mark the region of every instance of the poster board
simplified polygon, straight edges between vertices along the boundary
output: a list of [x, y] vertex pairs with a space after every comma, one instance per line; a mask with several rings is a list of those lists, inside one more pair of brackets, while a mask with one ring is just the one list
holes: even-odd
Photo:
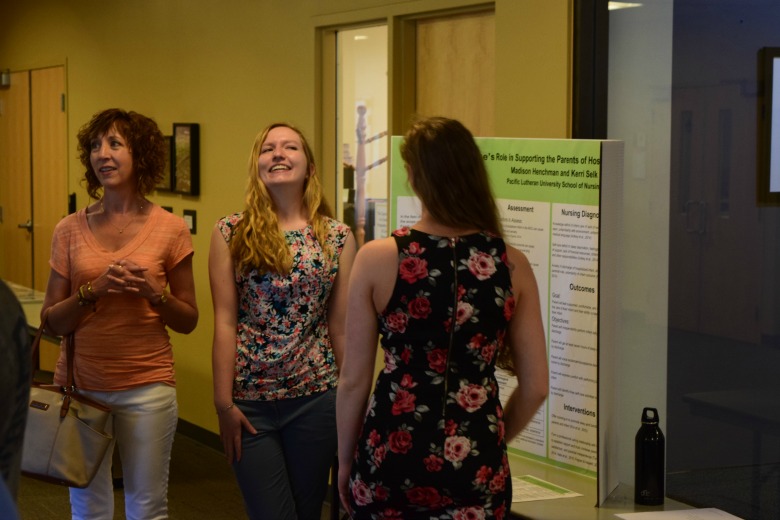
[[[621, 235], [623, 142], [609, 140], [569, 140], [476, 138], [482, 152], [501, 218], [505, 240], [525, 253], [533, 267], [539, 288], [550, 370], [549, 398], [522, 433], [508, 445], [510, 453], [597, 478], [599, 505], [617, 485], [617, 461], [609, 457], [617, 452], [614, 424], [614, 362], [619, 334], [620, 239]], [[392, 229], [413, 225], [420, 217], [420, 206], [409, 185], [400, 155], [401, 136], [391, 138], [390, 224]], [[504, 403], [516, 384], [516, 379], [501, 371], [497, 374]]]

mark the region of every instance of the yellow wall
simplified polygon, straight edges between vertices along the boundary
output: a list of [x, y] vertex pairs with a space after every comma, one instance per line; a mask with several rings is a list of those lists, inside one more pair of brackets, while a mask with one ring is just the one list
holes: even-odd
[[[388, 0], [297, 0], [293, 1], [251, 0], [139, 0], [109, 4], [93, 0], [0, 0], [0, 69], [21, 70], [65, 64], [67, 76], [69, 192], [77, 192], [79, 208], [88, 202], [80, 181], [82, 172], [75, 150], [75, 136], [80, 126], [99, 110], [114, 106], [137, 111], [153, 117], [167, 134], [173, 122], [195, 122], [201, 124], [201, 196], [153, 195], [154, 202], [173, 207], [176, 215], [189, 208], [197, 211], [194, 264], [200, 319], [197, 329], [189, 336], [174, 335], [181, 419], [215, 432], [218, 428], [212, 404], [210, 355], [213, 317], [208, 284], [207, 259], [211, 227], [220, 216], [242, 209], [246, 162], [255, 134], [270, 121], [283, 120], [296, 124], [315, 140], [319, 97], [317, 27], [344, 25], [469, 6], [477, 2], [458, 0], [419, 0], [411, 3]], [[570, 116], [571, 0], [496, 0], [496, 99], [477, 102], [495, 104], [497, 136], [568, 138]]]

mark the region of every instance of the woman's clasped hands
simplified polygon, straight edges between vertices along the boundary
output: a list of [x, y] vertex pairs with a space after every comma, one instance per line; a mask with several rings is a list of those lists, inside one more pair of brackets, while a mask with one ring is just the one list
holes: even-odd
[[148, 279], [146, 275], [148, 268], [140, 266], [127, 259], [123, 259], [109, 265], [105, 273], [92, 284], [93, 291], [99, 294], [102, 292], [110, 294], [132, 293], [151, 301], [157, 297], [162, 292], [162, 288], [156, 283]]

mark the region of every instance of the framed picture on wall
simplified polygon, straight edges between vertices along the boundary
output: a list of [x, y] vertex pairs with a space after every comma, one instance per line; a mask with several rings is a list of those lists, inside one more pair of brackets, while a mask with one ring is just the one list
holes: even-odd
[[173, 152], [173, 141], [172, 136], [165, 136], [168, 152], [165, 157], [165, 161], [163, 173], [163, 177], [156, 187], [156, 190], [161, 191], [170, 191], [173, 186], [172, 168], [171, 167]]
[[199, 125], [195, 123], [173, 123], [173, 142], [172, 165], [173, 192], [191, 195], [199, 195]]
[[768, 205], [780, 205], [780, 47], [766, 47], [761, 50], [759, 72], [763, 89], [763, 99], [759, 106], [759, 117], [761, 133], [760, 140], [761, 151], [758, 162], [757, 197], [759, 204]]

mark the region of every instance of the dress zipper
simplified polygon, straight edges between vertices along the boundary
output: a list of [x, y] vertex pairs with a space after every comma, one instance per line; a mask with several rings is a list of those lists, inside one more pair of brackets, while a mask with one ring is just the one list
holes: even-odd
[[458, 286], [457, 263], [457, 251], [456, 247], [457, 241], [457, 237], [449, 237], [449, 246], [452, 250], [453, 266], [453, 276], [454, 274], [453, 289], [454, 303], [451, 316], [449, 339], [445, 368], [444, 391], [442, 407], [442, 415], [446, 427], [446, 405], [448, 392], [450, 373], [450, 361], [454, 340], [455, 328], [457, 320], [458, 302]]

